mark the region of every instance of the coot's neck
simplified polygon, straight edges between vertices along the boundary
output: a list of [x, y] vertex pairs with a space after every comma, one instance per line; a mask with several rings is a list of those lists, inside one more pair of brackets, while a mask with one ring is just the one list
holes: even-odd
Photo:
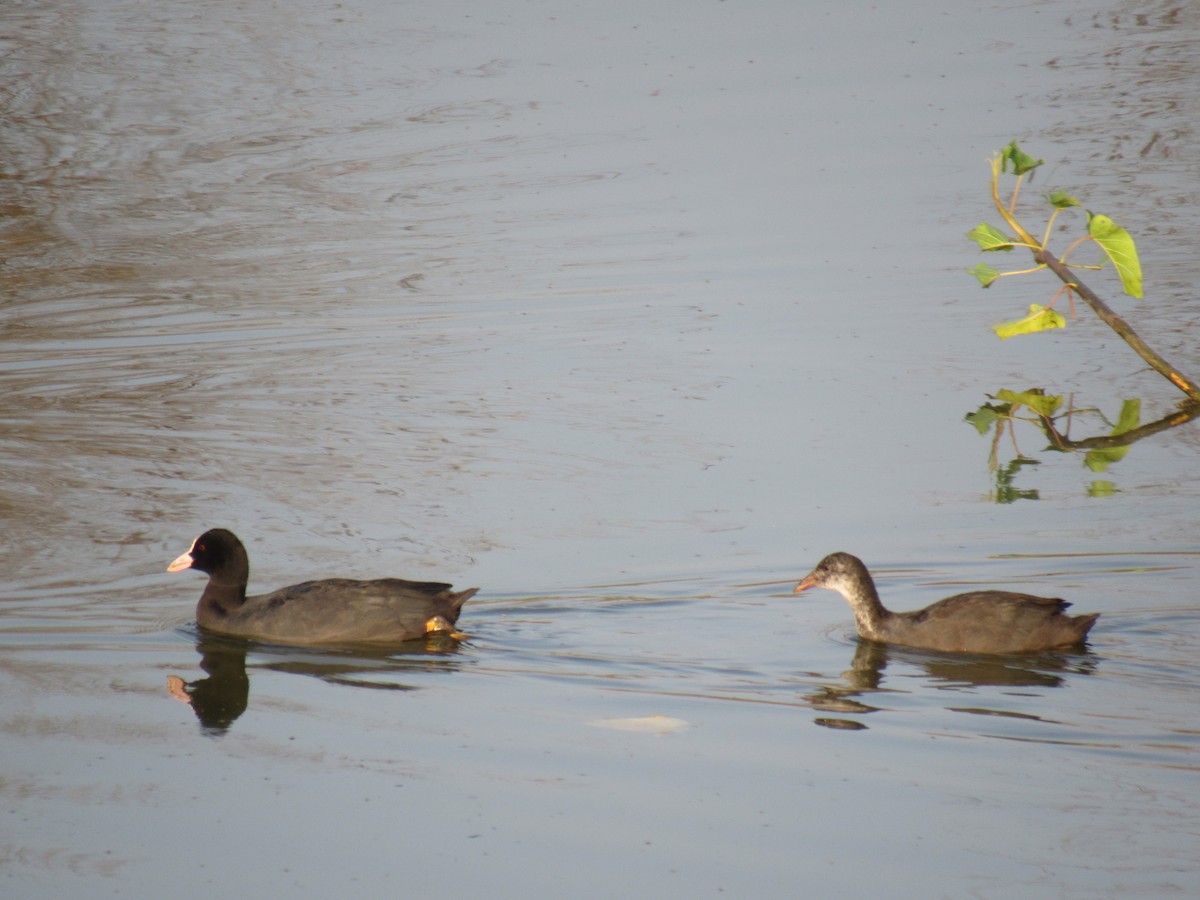
[[860, 571], [855, 571], [847, 583], [839, 587], [839, 591], [852, 607], [858, 630], [861, 635], [873, 637], [880, 633], [885, 623], [895, 615], [882, 605], [872, 578], [865, 567]]
[[223, 617], [238, 609], [244, 604], [246, 597], [246, 581], [231, 581], [212, 575], [209, 579], [200, 599], [199, 607], [207, 610], [216, 617]]

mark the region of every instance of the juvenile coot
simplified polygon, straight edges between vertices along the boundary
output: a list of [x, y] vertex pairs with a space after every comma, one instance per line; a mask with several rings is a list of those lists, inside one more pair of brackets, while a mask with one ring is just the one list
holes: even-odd
[[455, 593], [449, 584], [392, 579], [364, 580], [333, 579], [304, 582], [261, 595], [246, 596], [250, 562], [243, 544], [231, 531], [217, 527], [197, 537], [190, 549], [167, 566], [168, 573], [193, 568], [210, 575], [196, 610], [197, 625], [209, 631], [272, 642], [303, 645], [326, 644], [392, 644], [419, 638], [430, 632], [452, 632], [463, 604], [479, 590], [475, 588]]
[[895, 613], [883, 607], [872, 578], [865, 565], [855, 556], [839, 552], [825, 557], [795, 588], [795, 594], [817, 586], [839, 592], [852, 606], [860, 638], [935, 650], [980, 653], [1023, 653], [1073, 646], [1082, 643], [1100, 614], [1069, 616], [1064, 612], [1071, 604], [1063, 600], [1005, 591], [985, 590], [955, 595], [917, 611]]

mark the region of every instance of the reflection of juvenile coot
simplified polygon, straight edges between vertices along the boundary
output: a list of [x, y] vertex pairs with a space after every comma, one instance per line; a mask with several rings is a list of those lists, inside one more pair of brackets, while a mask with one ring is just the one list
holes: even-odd
[[815, 586], [837, 591], [851, 604], [859, 636], [867, 639], [934, 650], [981, 653], [1019, 653], [1080, 645], [1100, 614], [1069, 616], [1064, 612], [1071, 604], [1060, 599], [996, 590], [970, 592], [950, 597], [919, 611], [895, 613], [888, 610], [881, 603], [871, 575], [860, 559], [846, 553], [829, 554], [795, 587], [796, 594]]
[[359, 580], [335, 579], [305, 582], [262, 595], [246, 596], [250, 562], [242, 542], [228, 529], [211, 529], [196, 539], [191, 548], [168, 565], [169, 573], [193, 568], [209, 574], [209, 579], [195, 611], [198, 625], [209, 631], [286, 644], [392, 644], [419, 638], [430, 632], [451, 632], [463, 605], [478, 589], [453, 592], [450, 584], [406, 581], [398, 579]]

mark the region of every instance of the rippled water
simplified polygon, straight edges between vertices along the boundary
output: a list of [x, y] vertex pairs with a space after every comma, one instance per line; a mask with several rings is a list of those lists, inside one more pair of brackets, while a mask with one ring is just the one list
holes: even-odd
[[[15, 896], [408, 893], [574, 896], [866, 896], [1143, 896], [1196, 893], [1199, 608], [1195, 423], [1141, 441], [1106, 471], [1093, 472], [1031, 427], [997, 443], [999, 470], [988, 471], [989, 441], [962, 420], [998, 389], [1042, 386], [1115, 419], [1122, 399], [1140, 398], [1143, 422], [1170, 413], [1180, 398], [1085, 315], [1064, 333], [998, 344], [986, 326], [1045, 299], [1036, 282], [982, 292], [961, 271], [977, 262], [962, 234], [987, 215], [985, 157], [1014, 137], [1048, 162], [1037, 191], [1063, 185], [1134, 232], [1147, 270], [1147, 300], [1114, 302], [1184, 372], [1200, 373], [1193, 325], [1198, 17], [1188, 6], [1073, 3], [832, 7], [813, 3], [437, 4], [28, 1], [0, 13], [2, 293], [0, 692], [0, 869]], [[252, 553], [252, 590], [325, 575], [430, 577], [482, 588], [460, 620], [468, 639], [384, 653], [266, 647], [201, 636], [190, 622], [202, 579], [164, 567], [211, 524], [237, 529]], [[886, 602], [908, 609], [981, 583], [1062, 596], [1102, 616], [1087, 651], [993, 660], [859, 646], [846, 605], [830, 594], [792, 598], [793, 580], [830, 549], [857, 551], [877, 573]]]

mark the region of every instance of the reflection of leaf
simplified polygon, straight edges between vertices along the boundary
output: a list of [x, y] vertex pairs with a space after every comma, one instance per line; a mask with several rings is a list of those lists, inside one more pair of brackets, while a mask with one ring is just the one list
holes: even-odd
[[1089, 497], [1100, 498], [1113, 496], [1116, 491], [1115, 485], [1112, 481], [1104, 480], [1092, 481], [1086, 490]]
[[[1110, 464], [1121, 461], [1130, 450], [1130, 445], [1120, 447], [1089, 450], [1085, 456], [1085, 464], [1092, 472], [1105, 472]], [[1123, 401], [1117, 424], [1112, 430], [1111, 434], [1117, 436], [1136, 429], [1140, 423], [1140, 399], [1132, 399]]]
[[980, 249], [986, 251], [1012, 251], [1014, 240], [995, 227], [986, 223], [982, 223], [967, 233], [967, 237], [976, 242]]
[[1089, 210], [1088, 227], [1089, 236], [1101, 247], [1117, 269], [1125, 293], [1136, 298], [1143, 297], [1143, 281], [1141, 268], [1134, 242], [1127, 230], [1115, 224], [1111, 218], [1103, 215], [1093, 215]]
[[1025, 465], [1040, 465], [1037, 460], [1024, 457], [1017, 457], [997, 472], [997, 485], [995, 497], [997, 503], [1004, 504], [1009, 504], [1021, 499], [1028, 499], [1035, 500], [1040, 498], [1038, 489], [1017, 489], [1014, 484], [1015, 478], [1021, 468]]
[[983, 287], [988, 288], [1001, 275], [1000, 271], [983, 263], [980, 263], [972, 269], [967, 271], [979, 280]]
[[1034, 158], [1020, 150], [1015, 139], [1000, 154], [1004, 171], [1008, 171], [1010, 163], [1014, 174], [1022, 175], [1043, 164], [1044, 160]]
[[1042, 389], [1036, 388], [1021, 392], [1016, 392], [1004, 389], [997, 392], [996, 399], [1002, 400], [1012, 404], [1021, 404], [1029, 408], [1037, 414], [1048, 417], [1053, 416], [1062, 405], [1064, 398], [1060, 395], [1046, 395]]
[[1140, 426], [1140, 399], [1128, 399], [1123, 401], [1117, 424], [1112, 431], [1112, 435], [1122, 435]]
[[1128, 453], [1130, 446], [1125, 447], [1089, 450], [1085, 455], [1085, 464], [1092, 472], [1105, 472], [1111, 463], [1119, 462]]
[[979, 409], [964, 416], [964, 420], [972, 424], [981, 435], [986, 434], [997, 421], [1008, 417], [1011, 409], [1010, 405], [994, 406], [990, 404], [984, 404]]
[[1003, 340], [1017, 335], [1032, 333], [1055, 328], [1066, 328], [1066, 319], [1051, 308], [1042, 306], [1038, 304], [1030, 304], [1030, 314], [1022, 319], [993, 325], [993, 331]]
[[1063, 191], [1056, 191], [1046, 196], [1047, 201], [1052, 205], [1061, 209], [1080, 206], [1079, 200]]

